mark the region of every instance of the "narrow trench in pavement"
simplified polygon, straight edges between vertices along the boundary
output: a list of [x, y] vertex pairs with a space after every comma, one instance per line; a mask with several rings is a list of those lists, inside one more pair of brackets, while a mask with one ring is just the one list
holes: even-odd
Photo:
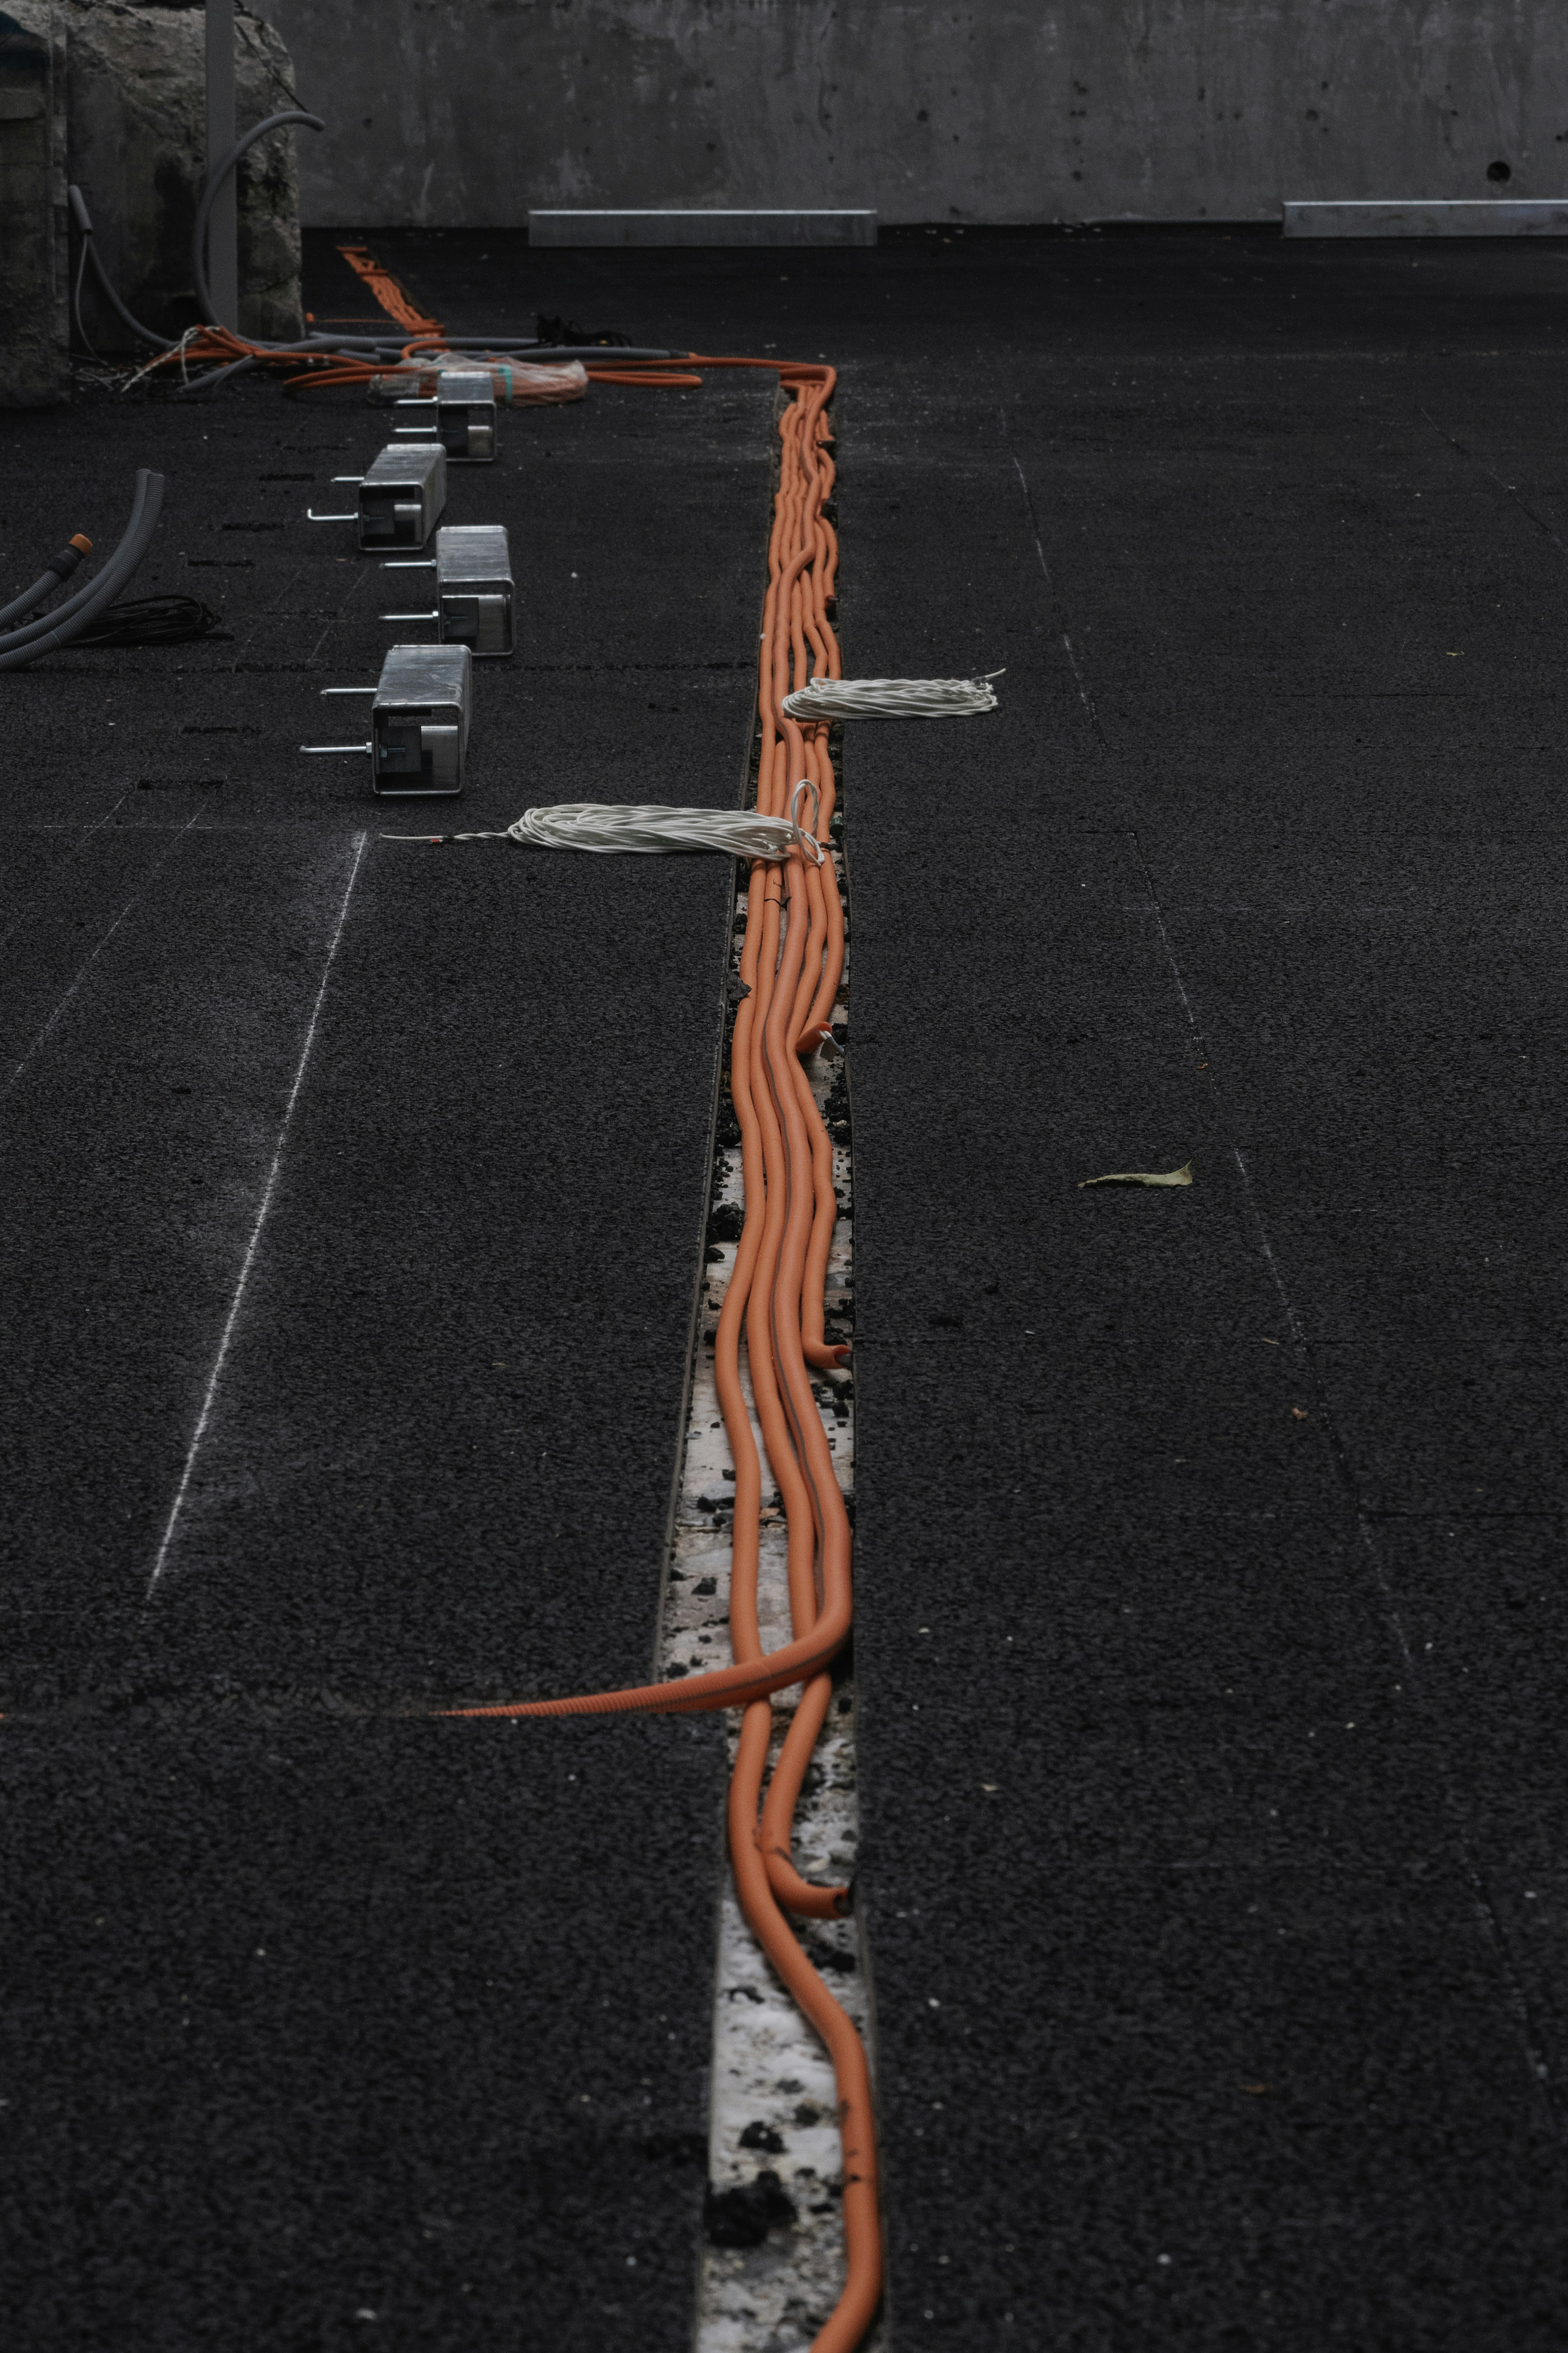
[[[775, 1974], [743, 1916], [726, 1865], [720, 1905], [713, 2025], [707, 2221], [699, 2292], [696, 2353], [750, 2353], [759, 2343], [805, 2347], [832, 2312], [845, 2280], [837, 2089], [826, 2052]], [[657, 1672], [667, 1677], [730, 1664], [728, 1618], [733, 1511], [733, 1466], [714, 1385], [714, 1336], [737, 1253], [744, 1207], [740, 1131], [730, 1103], [729, 1060], [747, 920], [745, 872], [738, 868], [731, 910], [724, 1042], [689, 1402]], [[830, 738], [838, 797], [831, 846], [846, 914], [846, 960], [833, 1014], [835, 1043], [805, 1065], [832, 1138], [837, 1212], [824, 1303], [828, 1340], [854, 1338], [852, 1147], [847, 1051], [851, 928], [840, 726]], [[805, 1779], [795, 1825], [794, 1860], [809, 1880], [854, 1882], [858, 1828], [853, 1673], [837, 1678], [832, 1707]], [[855, 1917], [794, 1924], [800, 1944], [870, 2047], [870, 1985], [862, 1939]], [[791, 1641], [784, 1513], [765, 1466], [758, 1598], [763, 1644], [771, 1650]], [[812, 1384], [842, 1489], [853, 1517], [854, 1388], [852, 1374]], [[770, 1772], [800, 1696], [799, 1685], [774, 1694]], [[743, 1353], [742, 1384], [760, 1455], [768, 1463]], [[746, 802], [755, 802], [757, 732], [754, 714]], [[730, 1759], [736, 1755], [742, 1710], [727, 1715]], [[864, 2341], [870, 2353], [883, 2343], [879, 2322]]]

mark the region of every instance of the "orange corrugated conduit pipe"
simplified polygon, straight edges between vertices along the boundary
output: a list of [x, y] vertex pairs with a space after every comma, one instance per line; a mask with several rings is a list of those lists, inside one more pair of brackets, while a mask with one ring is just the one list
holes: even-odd
[[[740, 1705], [744, 1708], [728, 1803], [730, 1845], [740, 1903], [768, 1957], [829, 2051], [839, 2092], [847, 2280], [838, 2305], [814, 2341], [814, 2353], [853, 2353], [873, 2318], [881, 2293], [882, 2254], [869, 2070], [858, 2031], [805, 1953], [785, 1915], [840, 1916], [850, 1908], [847, 1888], [812, 1885], [796, 1871], [789, 1850], [801, 1785], [832, 1696], [831, 1664], [851, 1632], [850, 1529], [811, 1377], [837, 1369], [847, 1351], [824, 1340], [824, 1291], [837, 1210], [831, 1144], [801, 1060], [822, 1047], [843, 973], [843, 913], [831, 857], [818, 866], [796, 847], [782, 863], [752, 863], [731, 1060], [731, 1094], [742, 1141], [745, 1218], [714, 1341], [717, 1388], [736, 1474], [729, 1627], [734, 1664], [699, 1675], [628, 1690], [458, 1709], [462, 1715], [537, 1717], [637, 1712], [692, 1713]], [[789, 400], [779, 419], [780, 460], [759, 655], [757, 807], [766, 815], [797, 813], [809, 830], [826, 839], [837, 797], [826, 725], [795, 722], [781, 706], [811, 674], [842, 675], [829, 607], [835, 596], [837, 537], [822, 512], [835, 480], [826, 410], [837, 379], [828, 366], [691, 355], [695, 365], [775, 367]], [[757, 1607], [763, 1467], [743, 1392], [739, 1351], [743, 1332], [759, 1428], [785, 1513], [792, 1641], [764, 1652]], [[773, 1694], [799, 1682], [805, 1687], [769, 1781]]]

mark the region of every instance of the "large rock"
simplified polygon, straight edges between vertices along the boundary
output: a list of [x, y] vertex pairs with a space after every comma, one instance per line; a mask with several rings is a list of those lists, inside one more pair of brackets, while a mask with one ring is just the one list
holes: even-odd
[[47, 0], [12, 0], [0, 16], [0, 406], [50, 405], [69, 396], [67, 334], [66, 134], [66, 50], [58, 11]]
[[[199, 0], [60, 0], [68, 35], [69, 176], [84, 189], [103, 262], [132, 313], [161, 333], [175, 337], [197, 322], [191, 257], [192, 234], [205, 181], [205, 13]], [[238, 169], [238, 245], [241, 331], [263, 340], [289, 340], [301, 336], [298, 185], [293, 132], [276, 132], [249, 151]], [[265, 115], [296, 105], [291, 60], [279, 36], [261, 17], [236, 9], [237, 120], [239, 134]], [[83, 296], [87, 332], [99, 350], [124, 348], [131, 340], [97, 293]]]

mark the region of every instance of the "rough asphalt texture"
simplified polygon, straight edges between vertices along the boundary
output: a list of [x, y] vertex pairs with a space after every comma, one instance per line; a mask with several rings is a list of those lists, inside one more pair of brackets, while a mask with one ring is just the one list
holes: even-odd
[[[894, 2347], [1554, 2348], [1567, 2329], [1561, 2100], [1568, 2053], [1562, 1565], [1560, 1092], [1563, 259], [1554, 245], [1310, 247], [1261, 236], [902, 236], [872, 254], [541, 256], [491, 234], [376, 237], [377, 253], [451, 323], [529, 328], [537, 307], [644, 339], [838, 362], [844, 647], [850, 675], [1007, 670], [994, 718], [850, 731], [864, 1925], [874, 1978]], [[139, 461], [169, 472], [168, 512], [136, 592], [187, 587], [224, 605], [227, 644], [65, 656], [3, 682], [14, 745], [2, 796], [9, 1563], [5, 1579], [5, 2302], [29, 2348], [684, 2347], [698, 2243], [722, 1761], [711, 1725], [479, 1726], [413, 1718], [454, 1696], [584, 1688], [644, 1673], [651, 1654], [700, 1233], [723, 954], [725, 876], [713, 861], [569, 860], [380, 842], [421, 820], [292, 745], [357, 733], [319, 686], [373, 678], [407, 586], [300, 515], [378, 447], [384, 411], [241, 383], [208, 407], [133, 395], [0, 421], [6, 580], [76, 528], [111, 537]], [[500, 466], [453, 471], [450, 519], [508, 521], [523, 591], [523, 650], [481, 676], [467, 822], [559, 797], [734, 800], [747, 739], [772, 386], [732, 375], [686, 396], [596, 388], [577, 409], [508, 417]], [[145, 1597], [281, 1136], [269, 1208], [158, 1589]], [[1083, 1176], [1192, 1161], [1190, 1191], [1079, 1190]], [[366, 307], [320, 237], [310, 298], [324, 312]]]
[[[925, 298], [944, 353], [858, 373], [845, 486], [851, 672], [1007, 670], [996, 720], [851, 735], [847, 797], [854, 858], [859, 1555], [867, 1931], [875, 1975], [895, 2340], [898, 2346], [1542, 2348], [1563, 2342], [1563, 1844], [1560, 1185], [1563, 504], [1561, 250], [1306, 247], [1241, 237], [1046, 245], [981, 239]], [[1080, 1178], [1192, 1161], [1190, 1191], [1079, 1190]]]

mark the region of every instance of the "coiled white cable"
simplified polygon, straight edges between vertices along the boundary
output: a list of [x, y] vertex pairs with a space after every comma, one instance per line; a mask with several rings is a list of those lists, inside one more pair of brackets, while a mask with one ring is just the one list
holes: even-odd
[[879, 679], [848, 681], [816, 677], [784, 699], [783, 712], [798, 720], [835, 720], [853, 718], [930, 719], [982, 712], [997, 708], [997, 696], [988, 681], [1005, 673], [1000, 670], [983, 678], [920, 680]]
[[731, 855], [781, 860], [796, 846], [817, 865], [825, 854], [814, 836], [790, 818], [760, 815], [754, 810], [669, 807], [662, 805], [564, 804], [530, 808], [504, 831], [437, 836], [384, 836], [387, 839], [452, 840], [510, 838], [526, 846], [599, 853], [653, 854], [707, 849]]
[[752, 810], [636, 805], [565, 804], [528, 809], [507, 831], [514, 839], [543, 848], [647, 854], [698, 849], [772, 860], [783, 859], [796, 842], [820, 863], [822, 853], [815, 839], [791, 819], [762, 816]]

